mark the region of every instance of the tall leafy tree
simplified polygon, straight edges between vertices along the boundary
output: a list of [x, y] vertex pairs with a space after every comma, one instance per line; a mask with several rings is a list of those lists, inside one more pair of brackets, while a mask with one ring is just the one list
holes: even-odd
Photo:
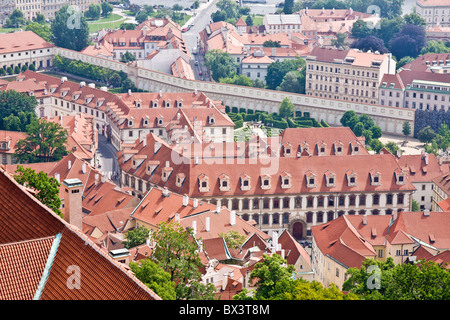
[[49, 25], [48, 24], [44, 24], [34, 21], [35, 22], [30, 22], [25, 28], [26, 31], [32, 31], [45, 40], [45, 41], [50, 42], [51, 40], [51, 30]]
[[76, 10], [74, 6], [70, 6], [66, 5], [56, 12], [55, 17], [51, 24], [52, 40], [56, 46], [76, 51], [80, 51], [89, 45], [89, 28], [85, 18], [81, 12]]
[[53, 177], [49, 177], [45, 172], [41, 171], [37, 174], [34, 169], [29, 168], [25, 168], [19, 165], [15, 172], [14, 179], [20, 184], [33, 189], [37, 191], [35, 197], [42, 203], [48, 207], [61, 216], [61, 212], [60, 208], [62, 203], [59, 197], [59, 193], [60, 183]]
[[387, 53], [388, 49], [386, 48], [383, 40], [375, 36], [371, 35], [370, 35], [356, 41], [352, 44], [352, 48], [356, 48], [361, 50], [364, 51], [368, 51], [370, 50], [374, 52], [377, 51], [381, 53]]
[[214, 49], [209, 51], [205, 54], [205, 63], [207, 67], [208, 67], [212, 74], [212, 78], [217, 81], [222, 78], [232, 78], [236, 72], [237, 64], [234, 60], [229, 53], [224, 52], [218, 49]]
[[431, 261], [421, 260], [414, 264], [409, 264], [405, 263], [394, 265], [392, 258], [388, 258], [385, 262], [366, 259], [363, 263], [360, 269], [354, 268], [350, 268], [347, 272], [350, 276], [343, 286], [343, 290], [352, 292], [362, 296], [365, 299], [388, 300], [446, 300], [450, 299], [450, 271], [443, 265]]
[[408, 24], [403, 27], [400, 32], [396, 33], [393, 37], [389, 42], [389, 46], [390, 50], [397, 59], [398, 60], [406, 56], [417, 57], [427, 42], [424, 28], [419, 26]]
[[102, 15], [102, 16], [106, 17], [112, 13], [113, 9], [113, 5], [106, 1], [104, 1], [101, 3]]
[[125, 234], [126, 240], [122, 242], [125, 246], [125, 247], [129, 249], [145, 243], [149, 235], [150, 230], [149, 230], [143, 226], [130, 230]]
[[58, 123], [47, 121], [44, 119], [33, 120], [26, 128], [27, 136], [17, 142], [17, 147], [15, 155], [21, 162], [26, 162], [30, 163], [39, 162], [50, 162], [59, 160], [68, 153], [66, 146], [68, 135], [67, 131], [61, 127]]
[[267, 69], [267, 74], [265, 78], [268, 89], [276, 90], [278, 86], [282, 83], [283, 79], [289, 71], [294, 71], [301, 70], [305, 66], [305, 62], [306, 61], [299, 57], [295, 59], [288, 59], [281, 61], [277, 61], [270, 64]]
[[176, 300], [175, 284], [170, 278], [170, 274], [161, 269], [157, 264], [149, 259], [145, 259], [138, 264], [138, 263], [131, 261], [129, 265], [131, 270], [139, 280], [143, 282], [147, 286], [151, 289], [160, 297], [164, 300]]
[[292, 116], [294, 112], [294, 105], [291, 100], [287, 97], [285, 97], [279, 107], [279, 115], [284, 118], [287, 119], [287, 118]]
[[11, 14], [6, 20], [5, 27], [10, 28], [16, 28], [21, 27], [21, 26], [26, 24], [26, 20], [24, 18], [23, 12], [19, 9], [15, 9]]
[[0, 128], [4, 129], [4, 118], [11, 116], [19, 116], [20, 112], [29, 113], [35, 113], [35, 109], [38, 104], [38, 102], [35, 96], [29, 96], [23, 93], [18, 92], [13, 90], [8, 90], [4, 91], [0, 91]]
[[170, 280], [176, 283], [176, 291], [177, 299], [214, 299], [215, 288], [211, 283], [205, 286], [200, 282], [201, 276], [199, 269], [202, 265], [198, 252], [198, 246], [195, 240], [195, 236], [190, 229], [186, 230], [177, 222], [171, 221], [172, 222], [158, 224], [158, 229], [152, 233], [151, 238], [155, 243], [155, 247], [152, 258], [164, 271], [170, 274]]
[[288, 14], [292, 14], [293, 12], [294, 4], [294, 0], [285, 0], [284, 3], [283, 9], [283, 13]]

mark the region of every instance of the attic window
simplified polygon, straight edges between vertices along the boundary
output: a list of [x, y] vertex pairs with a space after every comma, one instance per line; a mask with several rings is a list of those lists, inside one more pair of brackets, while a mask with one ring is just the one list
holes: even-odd
[[267, 176], [262, 176], [261, 179], [261, 189], [262, 189], [266, 190], [271, 188], [270, 181], [271, 180], [270, 176], [265, 175]]
[[171, 100], [167, 100], [169, 101], [166, 101], [165, 106], [167, 108], [169, 108], [171, 104]]
[[140, 99], [135, 102], [136, 108], [141, 108], [142, 104], [142, 102]]
[[291, 175], [285, 172], [284, 171], [281, 175], [281, 188], [285, 189], [290, 188], [292, 187], [291, 182]]
[[158, 108], [158, 100], [156, 100], [152, 102], [152, 108]]
[[131, 127], [133, 126], [133, 121], [134, 120], [130, 119], [128, 121], [128, 126]]
[[315, 174], [310, 171], [309, 170], [306, 174], [306, 180], [307, 188], [312, 188], [317, 187], [316, 184], [316, 178]]
[[241, 184], [241, 190], [245, 190], [246, 191], [250, 190], [250, 177], [248, 175], [244, 174], [240, 176]]
[[357, 182], [357, 175], [352, 171], [350, 170], [346, 172], [347, 179], [347, 183], [349, 187], [352, 187], [357, 186], [356, 180]]
[[205, 174], [201, 174], [198, 179], [199, 181], [199, 192], [209, 192], [209, 179]]
[[209, 119], [209, 123], [211, 124], [215, 124], [215, 119], [212, 115]]
[[230, 179], [227, 175], [223, 174], [222, 173], [219, 177], [219, 190], [222, 191], [230, 191]]
[[326, 171], [328, 172], [325, 172], [326, 186], [327, 187], [334, 187], [336, 186], [335, 182], [335, 178], [336, 178], [335, 174], [330, 171]]

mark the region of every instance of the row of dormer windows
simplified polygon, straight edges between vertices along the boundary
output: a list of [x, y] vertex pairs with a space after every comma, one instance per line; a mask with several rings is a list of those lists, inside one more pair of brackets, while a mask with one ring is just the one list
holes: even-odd
[[[221, 174], [219, 177], [219, 191], [231, 191], [230, 179], [227, 175]], [[280, 176], [281, 188], [287, 189], [292, 187], [292, 176], [284, 171]], [[307, 171], [305, 175], [307, 188], [313, 188], [317, 187], [317, 176], [311, 171]], [[199, 192], [209, 192], [209, 178], [203, 174], [199, 176]], [[328, 188], [336, 187], [336, 175], [330, 171], [325, 172], [325, 183]], [[347, 187], [357, 187], [357, 174], [350, 170], [346, 173]], [[272, 189], [272, 177], [268, 175], [260, 176], [261, 181], [260, 184], [260, 188], [264, 190]], [[240, 178], [240, 187], [242, 191], [247, 191], [251, 189], [249, 175], [243, 174]], [[371, 184], [373, 186], [377, 186], [381, 185], [381, 173], [374, 171], [369, 172]], [[405, 175], [402, 171], [395, 172], [396, 185], [402, 185], [405, 183]]]

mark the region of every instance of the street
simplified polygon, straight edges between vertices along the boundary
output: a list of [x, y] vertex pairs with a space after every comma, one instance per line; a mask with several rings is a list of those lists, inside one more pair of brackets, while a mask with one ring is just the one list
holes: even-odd
[[117, 151], [113, 145], [109, 142], [108, 142], [106, 137], [102, 134], [98, 134], [99, 143], [98, 144], [98, 149], [96, 153], [96, 157], [99, 168], [105, 176], [113, 181], [113, 182], [118, 183], [118, 176], [119, 168], [118, 164], [117, 155], [116, 156]]

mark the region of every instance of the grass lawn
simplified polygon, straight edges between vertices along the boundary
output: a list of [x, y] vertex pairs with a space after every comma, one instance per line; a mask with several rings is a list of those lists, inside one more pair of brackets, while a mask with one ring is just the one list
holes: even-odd
[[112, 14], [105, 18], [103, 18], [103, 17], [97, 20], [88, 20], [89, 30], [90, 34], [91, 33], [97, 32], [103, 28], [119, 28], [119, 27], [125, 20], [124, 18], [122, 21], [122, 16], [121, 16], [117, 14]]
[[6, 33], [16, 31], [20, 29], [12, 28], [0, 28], [0, 33]]
[[[260, 15], [254, 15], [253, 17], [252, 15], [253, 21], [253, 25], [261, 25], [263, 24], [263, 20], [264, 16]], [[248, 16], [243, 15], [242, 18], [245, 21], [247, 17]]]

